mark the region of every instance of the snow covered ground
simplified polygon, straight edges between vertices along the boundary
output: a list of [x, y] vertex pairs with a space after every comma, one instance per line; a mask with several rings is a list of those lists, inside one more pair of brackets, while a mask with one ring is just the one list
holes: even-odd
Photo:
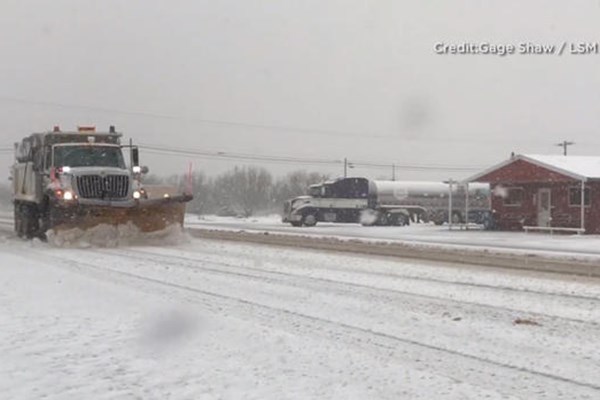
[[403, 227], [365, 227], [358, 224], [319, 223], [314, 227], [295, 227], [282, 223], [280, 217], [275, 215], [262, 217], [239, 218], [212, 216], [200, 216], [189, 214], [186, 217], [186, 227], [200, 229], [240, 230], [251, 231], [265, 231], [296, 235], [304, 235], [368, 240], [389, 241], [454, 248], [492, 249], [499, 252], [554, 254], [558, 256], [578, 256], [588, 258], [600, 258], [600, 235], [552, 235], [543, 233], [506, 232], [473, 230], [463, 230], [456, 228], [449, 230], [447, 225], [439, 226], [432, 224], [413, 224]]
[[75, 249], [55, 248], [37, 241], [25, 243], [6, 233], [0, 235], [0, 398], [12, 399], [492, 399], [600, 399], [600, 280], [442, 264], [401, 262], [384, 259], [189, 239], [178, 245]]

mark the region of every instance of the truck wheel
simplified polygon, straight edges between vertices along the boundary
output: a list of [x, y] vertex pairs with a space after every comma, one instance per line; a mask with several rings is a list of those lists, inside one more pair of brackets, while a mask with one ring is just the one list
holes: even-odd
[[38, 225], [38, 233], [37, 235], [41, 240], [46, 241], [47, 239], [46, 233], [50, 228], [50, 201], [46, 196], [39, 212]]
[[403, 215], [396, 215], [393, 221], [393, 225], [398, 226], [405, 226], [409, 224], [409, 219], [407, 216]]
[[302, 226], [302, 222], [300, 221], [291, 221], [290, 224], [294, 227], [300, 227]]
[[385, 212], [381, 212], [383, 213], [380, 213], [377, 223], [377, 225], [388, 226], [390, 225], [390, 219], [387, 213]]
[[37, 213], [37, 207], [30, 205], [21, 205], [21, 229], [22, 237], [29, 239], [36, 237], [39, 233], [39, 221]]
[[23, 228], [21, 210], [21, 205], [19, 204], [15, 204], [14, 209], [14, 230], [18, 237], [24, 237]]
[[314, 226], [317, 224], [317, 220], [316, 215], [312, 214], [308, 214], [304, 216], [302, 221], [305, 226], [310, 226], [308, 227]]
[[460, 213], [456, 212], [455, 211], [452, 215], [452, 223], [454, 224], [458, 224], [463, 222], [463, 220]]

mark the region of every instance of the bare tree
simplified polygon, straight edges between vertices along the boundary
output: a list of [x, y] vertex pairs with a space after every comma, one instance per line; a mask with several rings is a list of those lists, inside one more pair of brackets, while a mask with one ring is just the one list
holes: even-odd
[[216, 178], [214, 182], [214, 189], [215, 193], [222, 201], [222, 207], [230, 207], [234, 212], [248, 217], [258, 210], [264, 210], [269, 206], [271, 197], [272, 177], [270, 173], [264, 168], [250, 167], [235, 167], [233, 171], [228, 172]]
[[[188, 207], [191, 212], [199, 214], [205, 214], [216, 213], [220, 215], [235, 216], [249, 216], [261, 211], [276, 212], [281, 210], [283, 202], [290, 198], [305, 194], [310, 185], [329, 179], [327, 175], [319, 173], [300, 170], [290, 173], [274, 182], [270, 173], [265, 168], [249, 167], [235, 167], [235, 168], [212, 179], [202, 172], [194, 172], [191, 179], [191, 187], [194, 198]], [[165, 184], [179, 187], [180, 190], [187, 189], [189, 184], [187, 176], [174, 175], [166, 178], [151, 175], [144, 178], [144, 184]]]
[[289, 173], [284, 177], [279, 179], [274, 186], [273, 193], [273, 198], [276, 203], [280, 204], [288, 199], [302, 195], [307, 193], [307, 190], [310, 185], [322, 182], [328, 179], [328, 175], [315, 172], [308, 172], [303, 170], [299, 170]]

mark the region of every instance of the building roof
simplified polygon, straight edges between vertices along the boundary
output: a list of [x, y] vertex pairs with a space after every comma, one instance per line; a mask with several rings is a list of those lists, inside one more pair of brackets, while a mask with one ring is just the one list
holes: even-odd
[[578, 180], [600, 179], [600, 157], [594, 156], [575, 156], [553, 155], [517, 155], [499, 164], [493, 166], [465, 180], [465, 182], [470, 182], [475, 181], [484, 176], [496, 170], [512, 163], [518, 160], [524, 161], [555, 172]]

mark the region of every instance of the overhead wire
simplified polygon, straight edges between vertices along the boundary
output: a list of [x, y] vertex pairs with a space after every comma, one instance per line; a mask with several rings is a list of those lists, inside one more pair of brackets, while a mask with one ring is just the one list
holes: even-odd
[[[251, 155], [239, 153], [217, 152], [212, 152], [189, 149], [174, 148], [168, 147], [144, 144], [140, 144], [140, 148], [151, 154], [156, 154], [193, 157], [215, 159], [222, 159], [246, 161], [259, 161], [267, 163], [286, 164], [319, 165], [333, 165], [338, 166], [343, 165], [344, 161], [339, 159], [335, 160], [317, 159], [295, 157], [260, 155]], [[479, 170], [483, 167], [475, 166], [432, 165], [422, 164], [416, 164], [396, 163], [392, 162], [386, 163], [358, 162], [349, 161], [347, 164], [350, 168], [357, 167], [376, 169], [386, 169], [395, 168], [399, 170], [428, 171], [439, 171], [443, 170], [452, 171], [474, 171]]]
[[539, 144], [539, 140], [523, 140], [523, 137], [517, 139], [495, 140], [478, 135], [478, 138], [462, 138], [454, 136], [445, 138], [433, 137], [406, 137], [399, 133], [383, 133], [363, 131], [346, 131], [330, 129], [292, 126], [273, 124], [257, 123], [253, 122], [203, 118], [191, 116], [173, 115], [154, 112], [105, 107], [40, 100], [36, 100], [10, 96], [0, 95], [0, 101], [39, 106], [102, 112], [103, 113], [126, 115], [169, 120], [176, 120], [223, 126], [254, 129], [279, 133], [300, 133], [309, 135], [352, 138], [394, 140], [401, 140], [405, 142], [432, 142], [453, 143], [458, 142], [474, 144], [487, 144], [491, 142], [515, 145], [517, 143], [531, 143]]

